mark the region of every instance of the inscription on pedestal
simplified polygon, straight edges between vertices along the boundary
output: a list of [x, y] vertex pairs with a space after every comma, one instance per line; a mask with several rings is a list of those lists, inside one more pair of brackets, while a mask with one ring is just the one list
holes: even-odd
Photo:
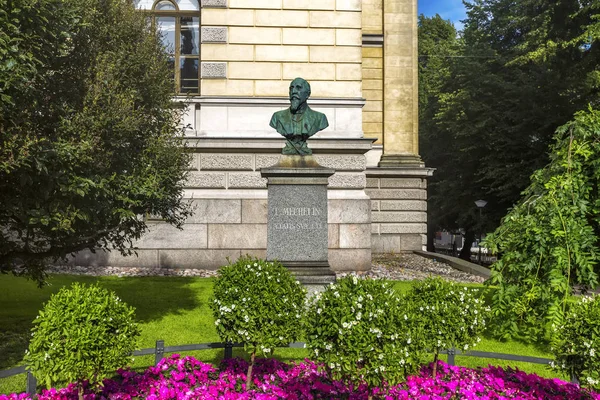
[[292, 231], [297, 230], [315, 230], [322, 229], [322, 225], [321, 222], [312, 217], [319, 217], [324, 212], [320, 208], [314, 207], [289, 207], [285, 208], [275, 208], [273, 213], [274, 217], [297, 217], [297, 220], [292, 222], [287, 221], [285, 222], [274, 222], [273, 227], [274, 230], [288, 230]]
[[283, 261], [320, 261], [327, 262], [327, 189], [325, 185], [275, 185], [269, 187], [268, 235], [267, 258]]

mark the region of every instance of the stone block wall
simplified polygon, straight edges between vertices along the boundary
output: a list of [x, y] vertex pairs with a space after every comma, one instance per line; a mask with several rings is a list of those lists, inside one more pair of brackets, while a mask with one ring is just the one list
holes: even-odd
[[427, 222], [427, 177], [432, 175], [432, 170], [423, 168], [400, 168], [396, 169], [388, 168], [368, 168], [366, 173], [367, 179], [367, 185], [366, 192], [371, 200], [372, 226], [372, 254], [421, 250], [426, 246]]
[[[187, 141], [194, 154], [185, 194], [195, 209], [195, 213], [179, 231], [158, 221], [150, 221], [150, 232], [137, 243], [139, 257], [122, 257], [115, 253], [79, 253], [72, 263], [187, 268], [216, 268], [244, 254], [266, 257], [267, 181], [260, 176], [260, 169], [277, 163], [283, 143], [282, 137], [268, 126], [272, 113], [288, 107], [288, 86], [293, 78], [300, 76], [310, 81], [312, 90], [309, 106], [327, 116], [330, 126], [308, 142], [320, 164], [337, 171], [329, 180], [328, 196], [329, 260], [333, 270], [369, 270], [373, 253], [421, 250], [426, 243], [426, 179], [433, 173], [421, 163], [418, 153], [416, 0], [199, 0], [178, 0], [180, 6], [185, 2], [194, 3], [200, 17], [201, 96], [179, 97], [188, 107], [184, 122], [187, 128]], [[152, 9], [154, 0], [135, 0], [139, 9]]]
[[384, 31], [383, 26], [383, 0], [363, 0], [362, 21], [363, 49], [362, 47], [362, 67], [363, 97], [367, 100], [363, 110], [363, 129], [365, 136], [375, 138], [378, 145], [382, 143], [383, 127], [383, 65], [384, 61], [383, 46]]
[[201, 57], [203, 67], [207, 67], [207, 73], [202, 75], [201, 86], [201, 96], [288, 96], [289, 81], [299, 76], [309, 80], [315, 97], [330, 98], [360, 98], [362, 89], [361, 54], [361, 12], [362, 2], [358, 0], [269, 0], [262, 1], [231, 0], [215, 5], [204, 4], [201, 13], [202, 34]]
[[[193, 207], [194, 213], [180, 230], [160, 221], [149, 220], [150, 231], [136, 242], [138, 257], [123, 257], [114, 252], [94, 254], [83, 252], [70, 261], [71, 264], [216, 269], [226, 264], [228, 257], [233, 260], [246, 253], [263, 259], [266, 255], [267, 233], [267, 193], [266, 180], [260, 176], [260, 169], [274, 164], [279, 160], [283, 139], [245, 139], [237, 138], [201, 139], [188, 139], [188, 145], [194, 153], [185, 196]], [[328, 235], [329, 261], [332, 269], [340, 271], [346, 270], [363, 271], [371, 268], [371, 201], [365, 192], [366, 180], [364, 171], [366, 167], [365, 153], [371, 148], [371, 139], [352, 139], [341, 143], [333, 139], [315, 139], [310, 142], [315, 158], [322, 166], [335, 169], [336, 173], [329, 178], [328, 197]]]
[[382, 142], [383, 128], [383, 47], [373, 44], [362, 48], [363, 63], [362, 65], [363, 81], [363, 95], [366, 100], [362, 115], [363, 119], [363, 131], [366, 137], [376, 138], [378, 144]]

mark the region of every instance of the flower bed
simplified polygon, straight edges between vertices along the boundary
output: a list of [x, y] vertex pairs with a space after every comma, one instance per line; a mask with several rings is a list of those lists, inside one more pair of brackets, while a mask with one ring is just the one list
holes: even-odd
[[[245, 375], [248, 365], [246, 361], [239, 359], [224, 360], [219, 369], [190, 357], [174, 355], [141, 373], [120, 369], [117, 378], [106, 381], [99, 397], [86, 390], [85, 398], [89, 400], [99, 398], [122, 400], [141, 398], [150, 400], [167, 399], [232, 399], [326, 399], [339, 398], [351, 400], [368, 399], [366, 386], [353, 387], [330, 379], [315, 363], [308, 361], [296, 364], [286, 364], [273, 359], [261, 359], [256, 361], [252, 390], [246, 392]], [[438, 361], [438, 374], [436, 379], [431, 378], [431, 366], [424, 367], [418, 375], [409, 377], [404, 383], [393, 387], [375, 390], [374, 397], [387, 400], [406, 399], [432, 400], [453, 399], [542, 399], [546, 400], [581, 399], [600, 399], [600, 394], [581, 388], [577, 385], [556, 379], [545, 379], [533, 374], [527, 374], [521, 371], [496, 367], [477, 369], [450, 366]], [[39, 396], [39, 400], [77, 400], [77, 388], [72, 384], [66, 388], [46, 390]], [[32, 398], [25, 394], [0, 395], [0, 400], [27, 400]]]

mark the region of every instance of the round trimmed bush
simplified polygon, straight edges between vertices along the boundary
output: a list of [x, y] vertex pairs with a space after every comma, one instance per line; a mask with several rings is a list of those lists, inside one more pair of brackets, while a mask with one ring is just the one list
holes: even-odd
[[456, 348], [465, 351], [474, 346], [480, 341], [480, 335], [484, 332], [486, 325], [485, 318], [489, 312], [482, 299], [477, 296], [477, 291], [440, 278], [436, 277], [417, 282], [412, 287], [406, 298], [411, 309], [411, 313], [421, 328], [421, 346], [434, 351], [434, 360], [433, 375], [436, 376], [436, 364], [441, 350]]
[[271, 355], [276, 347], [285, 346], [299, 338], [302, 332], [302, 324], [306, 292], [304, 288], [283, 265], [277, 262], [269, 262], [245, 256], [236, 262], [223, 267], [219, 271], [214, 283], [214, 296], [210, 302], [218, 334], [223, 342], [244, 343], [244, 347], [251, 355], [251, 361], [248, 373], [248, 386], [251, 382], [251, 371], [256, 354]]
[[370, 279], [361, 279], [354, 275], [347, 275], [328, 287], [312, 299], [307, 316], [307, 339], [312, 359], [324, 364], [332, 379], [337, 379], [357, 385], [365, 383], [371, 388], [379, 387], [385, 382], [392, 385], [400, 382], [408, 373], [415, 372], [419, 366], [422, 358], [419, 350], [414, 346], [419, 335], [413, 324], [413, 320], [405, 311], [404, 304], [400, 296], [385, 281]]
[[567, 313], [563, 324], [557, 327], [552, 337], [551, 351], [556, 359], [551, 365], [557, 369], [562, 370], [573, 376], [577, 377], [582, 385], [596, 389], [600, 389], [600, 295], [591, 297], [583, 297], [577, 302], [573, 304]]
[[95, 285], [87, 286], [83, 284], [75, 283], [69, 288], [63, 288], [57, 293], [53, 295], [33, 322], [32, 335], [25, 361], [35, 377], [49, 387], [54, 384], [63, 384], [76, 381], [80, 389], [86, 380], [93, 386], [98, 385], [105, 378], [113, 375], [116, 370], [127, 365], [135, 348], [140, 331], [134, 320], [134, 309], [126, 304], [114, 293]]

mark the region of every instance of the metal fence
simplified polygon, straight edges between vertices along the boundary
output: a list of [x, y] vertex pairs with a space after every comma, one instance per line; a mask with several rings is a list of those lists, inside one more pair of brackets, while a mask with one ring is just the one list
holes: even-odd
[[[136, 351], [132, 354], [135, 356], [154, 355], [156, 365], [163, 359], [165, 353], [173, 353], [199, 350], [218, 349], [224, 349], [224, 359], [233, 358], [233, 347], [243, 347], [243, 344], [235, 343], [214, 343], [192, 344], [173, 346], [165, 346], [163, 340], [157, 340], [154, 348], [149, 348]], [[525, 362], [529, 363], [538, 364], [549, 365], [552, 360], [545, 358], [499, 353], [476, 351], [470, 351], [464, 352], [455, 349], [452, 349], [441, 352], [448, 355], [448, 365], [455, 365], [455, 358], [457, 355], [462, 356]], [[24, 373], [27, 373], [26, 388], [26, 392], [32, 395], [36, 393], [37, 389], [37, 382], [34, 376], [26, 368], [26, 366], [20, 366], [8, 370], [0, 371], [0, 379], [5, 378]], [[306, 348], [305, 342], [293, 342], [286, 347], [291, 348]], [[573, 376], [571, 381], [577, 383], [577, 379]]]

